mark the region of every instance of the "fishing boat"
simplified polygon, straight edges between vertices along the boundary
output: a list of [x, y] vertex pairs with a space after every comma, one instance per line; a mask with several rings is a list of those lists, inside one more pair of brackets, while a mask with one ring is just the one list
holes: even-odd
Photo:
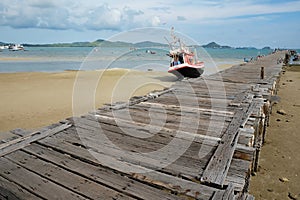
[[171, 37], [173, 41], [171, 42], [170, 42], [165, 38], [169, 44], [170, 49], [168, 54], [167, 54], [170, 58], [170, 63], [169, 67], [168, 72], [173, 74], [179, 78], [180, 79], [182, 79], [186, 77], [189, 78], [196, 78], [202, 75], [204, 71], [204, 62], [200, 62], [197, 57], [196, 49], [192, 50], [183, 43], [183, 41], [178, 38], [174, 33], [174, 28], [172, 28], [171, 31]]
[[7, 48], [11, 51], [17, 51], [24, 50], [24, 46], [20, 44], [13, 44], [11, 45]]

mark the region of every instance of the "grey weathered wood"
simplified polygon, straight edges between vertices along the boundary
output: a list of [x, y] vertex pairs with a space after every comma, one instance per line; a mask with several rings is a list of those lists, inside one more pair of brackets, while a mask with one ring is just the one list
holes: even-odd
[[108, 110], [117, 110], [122, 109], [135, 104], [146, 101], [150, 99], [154, 99], [164, 94], [166, 94], [172, 91], [173, 89], [174, 88], [169, 88], [162, 91], [157, 92], [153, 92], [141, 97], [137, 98], [133, 98], [128, 102], [121, 102], [117, 104], [112, 105], [104, 107], [101, 109]]
[[240, 128], [241, 133], [239, 138], [239, 142], [237, 143], [242, 144], [246, 146], [253, 147], [254, 143], [254, 129], [250, 128], [251, 129], [244, 128]]
[[28, 191], [42, 198], [47, 199], [87, 199], [82, 196], [75, 193], [59, 185], [37, 175], [35, 173], [23, 168], [7, 159], [1, 156], [0, 161], [0, 175], [6, 179], [20, 185]]
[[0, 199], [9, 199], [13, 200], [22, 199], [26, 199], [30, 200], [41, 199], [41, 198], [29, 192], [25, 189], [14, 183], [0, 176]]
[[[129, 174], [125, 176], [121, 173], [117, 173], [99, 165], [97, 160], [93, 161], [92, 156], [89, 157], [83, 150], [75, 152], [76, 148], [69, 149], [64, 145], [63, 152], [59, 153], [56, 151], [36, 144], [32, 144], [24, 149], [24, 150], [44, 159], [57, 163], [61, 167], [63, 167], [71, 171], [75, 171], [87, 177], [119, 190], [136, 197], [144, 199], [174, 199], [177, 197], [167, 193], [167, 191], [160, 190], [156, 188], [151, 187], [151, 185], [156, 185], [175, 192], [182, 193], [185, 191], [188, 196], [194, 196], [198, 193], [200, 197], [211, 197], [215, 189], [202, 185], [158, 172], [154, 171], [149, 174], [145, 177], [146, 174], [132, 174], [132, 176], [141, 181], [148, 183], [149, 184], [143, 184], [134, 180], [129, 178], [131, 175]], [[151, 177], [156, 177], [153, 182]], [[122, 190], [125, 186], [126, 190]]]
[[28, 134], [24, 136], [0, 145], [0, 157], [14, 151], [22, 148], [26, 146], [35, 141], [39, 140], [48, 136], [56, 133], [65, 129], [66, 129], [72, 125], [69, 124], [63, 124], [61, 125], [56, 127], [52, 129], [48, 129], [48, 130], [40, 132], [39, 131]]
[[159, 109], [163, 108], [165, 109], [176, 110], [180, 112], [207, 112], [208, 114], [212, 114], [224, 116], [231, 116], [235, 113], [232, 111], [224, 110], [220, 110], [210, 109], [198, 107], [198, 108], [191, 107], [187, 107], [175, 105], [168, 104], [170, 105], [157, 104], [159, 103], [141, 102], [143, 103], [138, 104], [138, 106], [146, 106], [151, 108], [155, 107]]
[[[199, 172], [199, 167], [205, 165], [206, 161], [202, 162], [197, 155], [198, 155], [199, 148], [195, 150], [194, 156], [189, 156], [185, 154], [183, 155], [177, 160], [163, 169], [166, 173], [173, 174], [177, 176], [182, 176], [192, 180], [193, 179], [198, 176], [198, 174], [203, 172]], [[68, 150], [70, 153], [78, 155], [79, 154], [83, 154], [82, 156], [91, 160], [94, 160], [89, 154], [85, 154], [82, 148], [76, 148], [80, 151], [74, 151], [77, 149], [70, 144], [82, 145], [79, 138], [72, 134], [65, 135], [59, 134], [52, 137], [58, 137], [53, 139], [47, 138], [40, 141], [40, 142], [53, 148], [58, 148], [65, 151]], [[90, 151], [94, 151], [94, 147], [96, 152], [101, 152], [101, 155], [106, 155], [111, 158], [121, 158], [122, 163], [126, 162], [130, 165], [141, 165], [148, 168], [155, 167], [146, 157], [141, 160], [140, 159], [134, 160], [128, 156], [133, 155], [130, 151], [121, 157], [118, 153], [114, 153], [115, 150], [113, 149], [106, 151], [104, 147], [97, 147], [93, 145], [99, 145], [96, 141], [92, 135], [89, 136], [84, 136], [86, 140], [90, 140], [87, 142], [90, 143], [89, 147], [91, 147]], [[239, 184], [237, 191], [243, 188], [240, 184], [243, 184], [243, 177], [245, 172], [239, 169], [242, 165], [238, 163], [237, 165], [233, 166], [230, 169], [232, 175], [237, 174], [237, 179], [229, 179]], [[140, 144], [144, 149], [147, 149], [147, 143], [141, 144], [143, 142], [134, 142], [135, 146], [136, 145]], [[153, 161], [156, 162], [162, 158], [158, 157]], [[157, 149], [150, 149], [151, 151], [155, 151]], [[121, 141], [125, 140], [123, 136]], [[152, 145], [148, 146], [148, 148], [154, 146]], [[106, 133], [109, 134], [111, 138], [111, 133]], [[187, 152], [189, 152], [189, 148]], [[129, 143], [126, 144], [129, 145]]]
[[150, 112], [156, 116], [149, 117], [148, 110], [143, 110], [129, 109], [128, 111], [124, 110], [119, 110], [112, 113], [110, 112], [103, 113], [99, 112], [95, 113], [102, 116], [112, 117], [111, 118], [137, 122], [139, 123], [155, 125], [175, 130], [180, 130], [188, 132], [192, 132], [204, 135], [220, 135], [220, 129], [230, 123], [231, 117], [229, 116], [225, 117], [225, 116], [208, 115], [204, 115], [200, 113], [191, 113], [183, 111], [184, 112], [173, 112], [167, 111], [166, 113], [157, 111]]
[[236, 147], [239, 135], [240, 134], [239, 129], [241, 124], [248, 119], [249, 116], [252, 112], [254, 105], [255, 107], [255, 102], [252, 102], [249, 106], [244, 108], [237, 111], [234, 116], [232, 121], [226, 131], [223, 138], [222, 138], [221, 142], [215, 152], [207, 166], [201, 178], [201, 181], [210, 184], [215, 184], [223, 187], [228, 171], [232, 158], [234, 151]]
[[32, 133], [30, 131], [19, 128], [15, 129], [11, 131], [10, 132], [16, 135], [21, 136], [21, 137], [26, 136], [26, 135]]
[[[117, 129], [112, 126], [108, 126], [105, 124], [95, 122], [95, 117], [89, 119], [93, 121], [88, 121], [82, 118], [77, 120], [81, 121], [76, 125], [95, 131], [101, 126], [101, 130], [110, 131], [106, 133], [110, 136], [111, 141], [119, 145], [124, 142], [124, 146], [121, 147], [127, 149], [132, 143], [135, 151], [143, 151], [143, 149], [149, 149], [149, 151], [155, 151], [161, 148], [169, 143], [173, 138], [177, 138], [177, 140], [190, 140], [192, 137], [192, 143], [189, 148], [185, 151], [185, 154], [180, 157], [180, 159], [186, 157], [190, 160], [191, 158], [199, 160], [198, 152], [200, 149], [200, 147], [205, 148], [205, 146], [210, 146], [215, 147], [220, 139], [215, 137], [184, 132], [179, 131], [175, 132], [173, 130], [156, 127], [152, 128], [148, 126], [147, 129], [155, 131], [159, 130], [161, 131], [149, 139], [140, 139], [133, 137], [129, 137], [126, 133], [122, 133], [122, 129]], [[236, 158], [247, 158], [251, 155], [251, 151], [244, 148], [238, 148], [233, 156]], [[134, 128], [127, 131], [134, 131], [134, 129], [142, 129], [139, 127], [144, 127], [144, 124], [137, 124], [127, 121], [125, 121], [126, 127], [132, 123]], [[114, 130], [123, 136], [117, 135], [115, 141], [112, 136], [115, 133], [109, 132]], [[104, 119], [107, 124], [107, 119], [112, 120], [104, 116], [100, 116], [96, 118]], [[180, 132], [181, 134], [180, 139], [176, 134]], [[176, 149], [180, 148], [180, 146], [176, 146]], [[182, 137], [187, 134], [188, 137]], [[137, 148], [139, 145], [142, 149]], [[122, 140], [118, 139], [122, 136]], [[88, 125], [87, 128], [84, 124]], [[157, 140], [153, 139], [157, 137]], [[138, 126], [135, 127], [135, 125], [140, 125]], [[93, 129], [89, 129], [93, 127]], [[186, 163], [187, 161], [183, 161]], [[173, 153], [176, 154], [176, 152]]]
[[35, 156], [26, 153], [22, 151], [16, 151], [6, 156], [4, 156], [13, 162], [29, 170], [34, 172], [40, 176], [48, 180], [63, 186], [69, 190], [90, 199], [127, 199], [129, 200], [133, 198], [106, 187], [100, 184], [98, 184], [91, 180], [85, 178], [79, 175], [59, 167], [56, 165], [46, 161], [39, 159]]
[[[5, 144], [3, 143], [7, 143], [18, 138], [20, 136], [14, 135], [10, 136], [12, 137], [3, 138], [5, 139], [0, 140], [0, 145]], [[10, 135], [12, 134], [9, 132], [3, 132], [1, 133], [0, 131], [0, 135], [3, 135], [1, 134], [6, 135]]]
[[254, 200], [255, 199], [254, 196], [247, 194], [246, 195], [245, 200]]
[[[191, 139], [193, 140], [196, 138], [198, 138], [210, 140], [213, 142], [217, 142], [221, 140], [220, 138], [207, 135], [204, 135], [187, 132], [178, 130], [174, 130], [167, 128], [157, 126], [153, 125], [140, 123], [138, 122], [130, 121], [123, 119], [118, 119], [116, 120], [123, 123], [122, 124], [125, 126], [125, 123], [128, 127], [131, 124], [133, 127], [138, 128], [147, 126], [147, 130], [154, 131], [160, 130], [165, 132], [168, 133], [175, 133], [174, 135], [179, 132], [187, 136], [185, 137], [180, 137], [182, 138], [186, 138], [187, 140]], [[97, 119], [106, 120], [111, 122], [115, 121], [116, 119], [108, 116], [100, 115], [95, 115], [93, 116]]]
[[[93, 142], [96, 140], [90, 135], [86, 135], [85, 140], [88, 140], [88, 146], [89, 151], [83, 152], [84, 148], [77, 148], [76, 152], [78, 154], [84, 153], [85, 157], [90, 158], [88, 157], [94, 158], [87, 155], [91, 152], [101, 158], [106, 160], [110, 163], [110, 167], [115, 169], [119, 169], [121, 165], [119, 164], [123, 164], [125, 166], [121, 170], [128, 171], [135, 171], [159, 170], [162, 163], [168, 166], [165, 169], [166, 172], [179, 175], [180, 172], [183, 175], [192, 176], [194, 177], [198, 175], [198, 169], [194, 162], [189, 162], [194, 165], [194, 167], [186, 165], [182, 165], [175, 163], [171, 163], [158, 155], [153, 154], [146, 156], [142, 156], [142, 154], [136, 153], [133, 151], [121, 151], [111, 146], [101, 142]], [[51, 145], [51, 147], [73, 151], [73, 149], [75, 152], [76, 148], [72, 144], [77, 144], [81, 141], [72, 140], [72, 138], [68, 138], [65, 142], [59, 139], [47, 138], [39, 142], [47, 145]], [[89, 134], [89, 132], [86, 133]]]
[[212, 199], [213, 200], [233, 200], [234, 198], [234, 188], [232, 184], [229, 184], [225, 190], [220, 190], [215, 193]]

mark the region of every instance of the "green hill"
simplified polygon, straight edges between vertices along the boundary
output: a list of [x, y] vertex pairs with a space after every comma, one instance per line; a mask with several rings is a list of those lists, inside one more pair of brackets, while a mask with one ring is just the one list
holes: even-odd
[[214, 49], [219, 48], [225, 49], [223, 48], [229, 49], [233, 47], [227, 46], [222, 46], [214, 42], [212, 42], [206, 45], [201, 46], [204, 48], [216, 48]]

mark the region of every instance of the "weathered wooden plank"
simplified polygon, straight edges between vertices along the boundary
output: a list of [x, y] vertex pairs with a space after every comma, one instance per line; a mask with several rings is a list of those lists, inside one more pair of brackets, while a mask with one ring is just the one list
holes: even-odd
[[[189, 196], [196, 196], [197, 194], [204, 199], [209, 199], [216, 189], [212, 188], [169, 175], [154, 171], [150, 173], [140, 175], [139, 179], [137, 174], [129, 174], [125, 175], [125, 173], [114, 171], [98, 164], [97, 160], [94, 161], [80, 151], [74, 152], [75, 148], [72, 148], [73, 152], [69, 151], [68, 148], [64, 148], [65, 151], [58, 152], [54, 149], [50, 149], [41, 145], [33, 144], [24, 149], [25, 151], [33, 154], [36, 156], [54, 163], [65, 169], [78, 173], [85, 177], [99, 182], [102, 184], [124, 192], [138, 198], [145, 199], [175, 199], [179, 197], [170, 194], [167, 190], [180, 194], [185, 194]], [[149, 177], [149, 179], [142, 178], [141, 176]], [[168, 190], [157, 189], [162, 187]], [[134, 180], [133, 177], [135, 177], [138, 181]], [[143, 184], [139, 181], [145, 182]], [[155, 180], [152, 182], [149, 180]]]
[[69, 171], [59, 167], [56, 165], [46, 161], [39, 159], [35, 156], [29, 154], [22, 151], [16, 151], [6, 156], [4, 156], [13, 162], [35, 173], [44, 178], [57, 184], [62, 185], [69, 190], [73, 192], [81, 195], [87, 198], [94, 199], [127, 199], [129, 200], [133, 198], [99, 184], [98, 184], [91, 180], [87, 179]]
[[254, 131], [256, 131], [252, 128], [246, 129], [248, 128], [240, 128], [241, 133], [239, 139], [238, 143], [241, 144], [243, 144], [250, 147], [253, 147], [254, 143]]
[[213, 105], [214, 108], [226, 108], [227, 104], [231, 101], [226, 99], [204, 98], [196, 97], [195, 95], [189, 96], [185, 96], [181, 94], [176, 95], [172, 93], [170, 93], [163, 95], [155, 100], [151, 99], [147, 101], [149, 102], [153, 102], [165, 104], [170, 104], [182, 106], [193, 107], [205, 107], [209, 108]]
[[[214, 149], [220, 139], [215, 137], [190, 133], [186, 132], [182, 132], [184, 136], [186, 133], [190, 137], [183, 137], [182, 135], [179, 139], [177, 136], [178, 130], [177, 132], [170, 129], [166, 129], [158, 127], [154, 127], [147, 125], [147, 129], [150, 135], [151, 131], [155, 132], [160, 131], [150, 138], [146, 138], [140, 139], [133, 137], [131, 137], [125, 133], [123, 133], [119, 126], [107, 126], [106, 124], [102, 124], [97, 123], [93, 117], [90, 122], [83, 118], [79, 119], [81, 123], [78, 124], [78, 126], [82, 126], [82, 128], [86, 128], [83, 124], [89, 125], [87, 129], [97, 132], [98, 129], [101, 125], [101, 129], [106, 130], [110, 140], [116, 144], [121, 145], [122, 149], [131, 150], [126, 148], [132, 146], [133, 146], [135, 151], [139, 152], [147, 149], [150, 151], [155, 151], [167, 145], [171, 145], [170, 142], [173, 139], [177, 137], [177, 141], [181, 139], [185, 140], [192, 136], [191, 144], [190, 146], [181, 157], [182, 158], [186, 156], [189, 160], [190, 158], [200, 160], [198, 153], [201, 148], [208, 149], [206, 148]], [[240, 158], [244, 157], [247, 158], [253, 153], [242, 148], [241, 151], [238, 148], [235, 154], [235, 158], [240, 157]], [[131, 134], [136, 129], [142, 130], [140, 128], [146, 126], [145, 124], [133, 124], [133, 130], [128, 130]], [[112, 136], [116, 134], [110, 131], [114, 131], [122, 135], [116, 135], [115, 140]], [[125, 121], [125, 127], [128, 127], [129, 124], [132, 124], [132, 122]], [[176, 149], [180, 148], [180, 146], [176, 145]], [[118, 139], [122, 136], [122, 140]], [[142, 148], [137, 148], [140, 146]], [[103, 118], [106, 119], [106, 117]]]
[[[99, 128], [106, 131], [106, 133], [109, 137], [112, 142], [119, 145], [124, 142], [124, 147], [122, 144], [121, 147], [126, 149], [132, 144], [134, 147], [134, 151], [140, 152], [144, 149], [149, 149], [149, 151], [155, 151], [161, 148], [166, 145], [169, 145], [170, 141], [176, 136], [176, 132], [170, 130], [164, 131], [159, 128], [153, 129], [154, 132], [160, 130], [160, 131], [149, 138], [137, 139], [139, 138], [131, 137], [121, 131], [124, 131], [114, 124], [113, 126], [105, 124], [99, 123], [98, 121], [94, 121], [94, 116], [90, 121], [83, 118], [77, 120], [81, 122], [77, 125], [90, 130], [97, 132]], [[204, 137], [202, 136], [198, 137], [191, 134], [187, 133], [188, 135], [193, 137], [193, 142], [189, 148], [185, 152], [182, 156], [186, 156], [190, 159], [199, 159], [198, 153], [201, 147], [205, 149], [206, 148], [214, 148], [216, 144], [216, 141], [219, 141], [218, 138], [208, 136]], [[248, 157], [252, 152], [248, 152], [242, 148], [241, 151], [238, 148], [235, 154], [235, 157]], [[133, 126], [133, 129], [126, 129], [132, 133], [136, 129], [142, 130], [140, 128], [145, 126], [142, 124], [138, 124], [141, 126]], [[117, 135], [116, 136], [116, 141], [112, 136], [116, 134], [110, 131], [116, 131]], [[128, 127], [131, 122], [126, 122], [124, 127]], [[183, 136], [176, 139], [185, 139]], [[175, 148], [177, 149], [181, 147], [177, 145]], [[143, 149], [135, 148], [139, 146]], [[150, 131], [151, 133], [151, 128], [147, 127]], [[157, 143], [162, 144], [157, 146], [156, 142]], [[198, 145], [194, 144], [195, 143], [199, 143]], [[123, 140], [119, 140], [120, 137]], [[106, 124], [108, 121], [105, 121]], [[87, 126], [83, 125], [86, 124]]]
[[[189, 102], [194, 102], [199, 104], [200, 105], [204, 105], [208, 104], [209, 105], [213, 101], [215, 105], [227, 105], [230, 100], [222, 98], [218, 99], [216, 98], [212, 98], [212, 96], [209, 96], [205, 98], [203, 97], [198, 97], [194, 94], [195, 95], [188, 96], [180, 93], [170, 94], [172, 93], [167, 93], [156, 100], [160, 100], [164, 98], [180, 100], [180, 102], [183, 104], [187, 104], [187, 106]], [[224, 96], [225, 98], [225, 93]]]
[[[94, 116], [86, 118], [93, 121], [89, 122], [84, 119], [79, 120], [88, 126], [83, 125], [82, 123], [78, 124], [80, 126], [89, 130], [97, 131], [97, 128], [100, 128], [104, 130], [109, 131], [109, 136], [112, 140], [111, 136], [115, 133], [110, 132], [112, 129], [123, 136], [116, 136], [117, 140], [112, 142], [118, 142], [119, 138], [122, 137], [121, 141], [125, 145], [121, 147], [126, 149], [126, 146], [133, 142], [134, 145], [139, 144], [144, 148], [148, 146], [152, 147], [158, 146], [151, 141], [166, 145], [176, 136], [176, 132], [170, 129], [166, 129], [150, 125], [143, 124], [126, 121], [122, 121], [122, 124], [125, 124], [124, 128], [126, 128], [126, 130], [131, 132], [131, 134], [137, 130], [141, 131], [141, 127], [148, 127], [144, 130], [150, 132], [146, 134], [151, 134], [151, 132], [161, 131], [152, 137], [151, 136], [149, 145], [142, 145], [146, 142], [144, 140], [140, 140], [136, 138], [132, 137], [127, 140], [125, 138], [129, 136], [121, 131], [124, 130], [119, 128], [123, 125], [116, 126], [114, 119], [103, 116], [99, 116], [102, 122], [98, 121], [94, 121], [96, 120]], [[194, 142], [198, 141], [202, 143], [205, 138], [206, 143], [211, 140], [211, 142], [214, 146], [216, 141], [219, 141], [219, 138], [203, 135], [199, 135], [191, 134], [185, 131], [186, 134], [194, 136], [193, 137]], [[159, 145], [158, 147], [150, 150], [157, 150], [157, 148], [162, 148]], [[243, 149], [238, 155], [245, 153]], [[196, 155], [199, 148], [193, 153]], [[153, 139], [160, 135], [156, 141]], [[108, 123], [114, 126], [106, 125]], [[147, 142], [150, 139], [146, 138]], [[132, 126], [128, 125], [132, 124]], [[204, 145], [200, 144], [198, 145]]]
[[21, 199], [31, 200], [38, 199], [42, 199], [39, 197], [34, 195], [18, 185], [0, 176], [0, 199], [14, 200]]
[[136, 98], [132, 98], [129, 102], [119, 103], [117, 103], [113, 105], [106, 106], [101, 109], [105, 110], [117, 110], [125, 108], [132, 105], [137, 104], [141, 102], [146, 101], [150, 99], [154, 99], [162, 95], [169, 93], [173, 90], [173, 88], [169, 88], [164, 90], [156, 92], [152, 92], [144, 96]]
[[232, 184], [229, 184], [225, 190], [224, 191], [222, 190], [217, 191], [214, 195], [212, 199], [213, 200], [233, 200], [234, 196], [234, 188]]
[[[16, 139], [20, 136], [14, 135], [10, 136], [9, 136], [5, 138], [0, 140], [0, 145], [3, 145], [5, 143], [11, 142], [11, 141]], [[0, 131], [0, 135], [11, 135], [11, 133], [9, 132], [3, 132], [1, 133]]]
[[10, 132], [21, 137], [28, 135], [26, 134], [31, 134], [31, 132], [30, 131], [19, 128], [18, 128], [16, 129], [15, 129], [11, 131]]
[[250, 195], [251, 194], [246, 194], [245, 200], [254, 200], [255, 199], [254, 196]]
[[[118, 119], [107, 116], [101, 115], [95, 115], [90, 118], [87, 115], [87, 119], [92, 119], [93, 117], [99, 120], [105, 121], [118, 126], [119, 127], [125, 127], [142, 130], [141, 129], [142, 127], [146, 127], [146, 130], [150, 132], [149, 136], [152, 136], [152, 134], [150, 135], [151, 132], [156, 132], [158, 131], [167, 134], [170, 136], [173, 135], [175, 138], [178, 133], [182, 133], [183, 136], [179, 137], [181, 138], [185, 138], [188, 140], [198, 138], [203, 140], [208, 139], [206, 140], [211, 140], [212, 142], [216, 142], [220, 141], [220, 138], [212, 136], [199, 134], [184, 131], [180, 130], [175, 130], [167, 128], [157, 126], [153, 125], [140, 123], [138, 122], [130, 121], [123, 119]], [[115, 120], [119, 122], [119, 124], [114, 124]], [[79, 120], [83, 120], [85, 119], [81, 119]]]
[[[222, 78], [218, 80], [214, 78], [208, 77], [206, 77], [206, 81], [205, 82], [191, 83], [181, 82], [175, 83], [172, 87], [176, 89], [176, 91], [188, 92], [192, 92], [193, 91], [197, 93], [201, 93], [198, 91], [202, 91], [207, 92], [209, 89], [209, 92], [213, 92], [222, 91], [225, 89], [227, 91], [233, 92], [237, 90], [234, 89], [242, 90], [246, 90], [249, 86], [249, 84], [237, 83], [223, 81]], [[186, 90], [187, 87], [191, 88], [188, 90]]]
[[0, 176], [21, 186], [32, 193], [42, 198], [47, 199], [87, 199], [82, 196], [71, 191], [46, 179], [37, 175], [35, 173], [23, 168], [7, 159], [3, 157], [0, 160]]
[[144, 124], [146, 127], [154, 125], [154, 126], [164, 128], [173, 129], [173, 131], [179, 130], [187, 132], [195, 133], [203, 135], [209, 135], [216, 136], [214, 135], [220, 136], [223, 130], [221, 129], [225, 127], [230, 123], [231, 117], [219, 116], [213, 115], [211, 116], [203, 115], [200, 113], [189, 113], [184, 111], [182, 112], [166, 112], [166, 113], [162, 111], [144, 110], [128, 109], [130, 110], [120, 110], [113, 112], [107, 112], [105, 113], [97, 112], [94, 115], [106, 116], [111, 118], [110, 122], [111, 121], [126, 121], [140, 123]]
[[229, 110], [230, 108], [225, 109], [227, 110], [223, 110], [219, 109], [219, 110], [203, 108], [199, 107], [196, 108], [192, 107], [187, 107], [175, 105], [167, 104], [169, 105], [164, 104], [160, 104], [152, 102], [153, 103], [147, 102], [142, 102], [136, 106], [142, 106], [153, 109], [154, 108], [161, 109], [163, 108], [167, 110], [174, 110], [178, 112], [190, 112], [194, 113], [201, 112], [201, 113], [210, 115], [233, 116], [234, 112]]
[[[231, 163], [230, 168], [228, 171], [228, 173], [224, 183], [224, 185], [227, 185], [231, 183], [234, 185], [235, 189], [235, 191], [242, 192], [240, 191], [244, 191], [245, 187], [247, 187], [246, 182], [246, 180], [250, 172], [251, 164], [253, 162], [239, 159], [232, 159]], [[233, 169], [234, 167], [234, 171]]]
[[240, 132], [238, 131], [241, 124], [246, 120], [247, 120], [252, 111], [256, 104], [257, 103], [253, 102], [248, 107], [244, 107], [244, 109], [238, 110], [235, 114], [232, 122], [231, 122], [222, 139], [212, 158], [208, 164], [201, 178], [201, 182], [202, 181], [209, 184], [215, 184], [223, 187], [225, 179], [227, 175], [228, 171], [237, 143]]
[[14, 151], [22, 148], [26, 146], [35, 141], [39, 140], [48, 136], [54, 134], [70, 127], [72, 125], [70, 124], [63, 124], [61, 125], [56, 127], [52, 129], [48, 129], [48, 130], [40, 132], [34, 132], [30, 134], [27, 134], [27, 135], [8, 142], [3, 144], [0, 144], [0, 157]]
[[255, 152], [255, 148], [246, 146], [245, 145], [237, 144], [236, 149], [236, 151], [234, 153], [234, 158], [238, 158], [243, 160], [252, 161], [253, 161]]
[[[196, 164], [202, 162], [199, 160], [195, 160], [195, 162], [191, 162], [187, 158], [185, 162], [181, 161], [184, 158], [180, 158], [181, 155], [180, 152], [176, 152], [179, 158], [173, 163], [168, 156], [164, 155], [163, 157], [154, 152], [149, 152], [149, 155], [133, 151], [128, 151], [117, 149], [112, 146], [98, 140], [95, 143], [95, 138], [91, 136], [87, 136], [84, 140], [86, 140], [88, 150], [87, 155], [90, 152], [100, 158], [108, 160], [110, 164], [109, 167], [121, 170], [128, 171], [140, 171], [144, 168], [148, 170], [161, 170], [162, 166], [166, 166], [164, 169], [167, 173], [189, 177], [193, 178], [198, 176], [199, 170]], [[67, 148], [71, 151], [75, 151], [75, 146], [71, 144], [77, 144], [81, 141], [75, 140], [73, 142], [71, 137], [64, 141], [58, 138], [54, 140], [50, 138], [45, 138], [41, 143], [57, 148], [62, 149]], [[173, 152], [166, 151], [165, 154], [170, 155], [168, 154]], [[189, 162], [191, 166], [185, 164]], [[120, 169], [122, 165], [126, 165]], [[82, 148], [79, 148], [83, 152]], [[77, 153], [83, 153], [78, 151]], [[182, 163], [184, 164], [179, 164], [178, 162]], [[86, 133], [89, 134], [89, 132]]]
[[[164, 168], [163, 171], [170, 174], [174, 174], [176, 176], [182, 176], [192, 180], [196, 178], [200, 172], [198, 167], [202, 166], [200, 170], [205, 166], [207, 161], [202, 162], [198, 156], [199, 147], [193, 145], [193, 143], [187, 151], [178, 159], [173, 163]], [[74, 150], [76, 147], [81, 151], [79, 152], [76, 151], [76, 154], [82, 154], [83, 148], [78, 148], [85, 145], [81, 143], [80, 139], [73, 134], [69, 135], [65, 135], [59, 134], [52, 137], [59, 137], [57, 138], [52, 138], [55, 140], [48, 140], [51, 138], [47, 138], [41, 141], [45, 144], [55, 148], [64, 149], [64, 150], [69, 149], [75, 154]], [[106, 151], [102, 150], [103, 146], [97, 147], [94, 151], [95, 145], [100, 145], [96, 142], [99, 141], [93, 136], [89, 136], [84, 139], [89, 141], [87, 142], [93, 145], [87, 145], [92, 147], [91, 151], [101, 152], [101, 155], [105, 154], [110, 157], [114, 157], [117, 159], [122, 159], [119, 161], [126, 162], [130, 165], [132, 164], [136, 165], [136, 164], [144, 166], [149, 168], [156, 169], [156, 165], [153, 166], [153, 164], [146, 161], [142, 161], [139, 159], [136, 161], [126, 155], [129, 154], [135, 155], [130, 152], [125, 154], [121, 156], [121, 158], [119, 154], [114, 153], [114, 149]], [[232, 175], [239, 174], [238, 179], [239, 180], [231, 178], [230, 180], [234, 180], [239, 185], [237, 190], [241, 190], [243, 187], [242, 185], [244, 177], [244, 171], [239, 171], [240, 163], [237, 163], [237, 165], [231, 167], [230, 171]], [[142, 149], [147, 149], [147, 145], [141, 145]], [[83, 156], [87, 158], [92, 159], [94, 158], [89, 158], [88, 154]], [[124, 137], [119, 137], [117, 138], [123, 138], [119, 141], [124, 141]], [[155, 151], [158, 149], [148, 149], [151, 151]], [[134, 142], [136, 145], [142, 142]], [[162, 158], [154, 158], [159, 161]], [[205, 159], [210, 158], [208, 154]], [[72, 144], [76, 144], [77, 147], [73, 146]], [[191, 152], [191, 154], [187, 154], [186, 152]], [[174, 151], [173, 154], [178, 152]], [[109, 137], [111, 136], [109, 133]], [[152, 147], [152, 145], [149, 146]]]

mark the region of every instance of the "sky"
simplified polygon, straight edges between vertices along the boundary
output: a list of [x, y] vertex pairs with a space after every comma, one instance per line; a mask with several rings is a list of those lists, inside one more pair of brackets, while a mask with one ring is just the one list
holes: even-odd
[[[96, 0], [0, 0], [0, 41], [15, 43], [32, 43], [36, 44], [87, 41], [94, 41], [98, 39], [108, 39], [118, 34], [146, 27], [169, 29], [173, 26], [179, 32], [191, 37], [200, 44], [206, 44], [213, 41], [223, 45], [227, 45], [235, 47], [250, 46], [260, 48], [266, 46], [274, 48], [300, 48], [300, 0], [179, 0], [153, 0], [149, 1], [133, 0], [112, 0], [108, 1]], [[150, 40], [146, 37], [134, 40]]]

